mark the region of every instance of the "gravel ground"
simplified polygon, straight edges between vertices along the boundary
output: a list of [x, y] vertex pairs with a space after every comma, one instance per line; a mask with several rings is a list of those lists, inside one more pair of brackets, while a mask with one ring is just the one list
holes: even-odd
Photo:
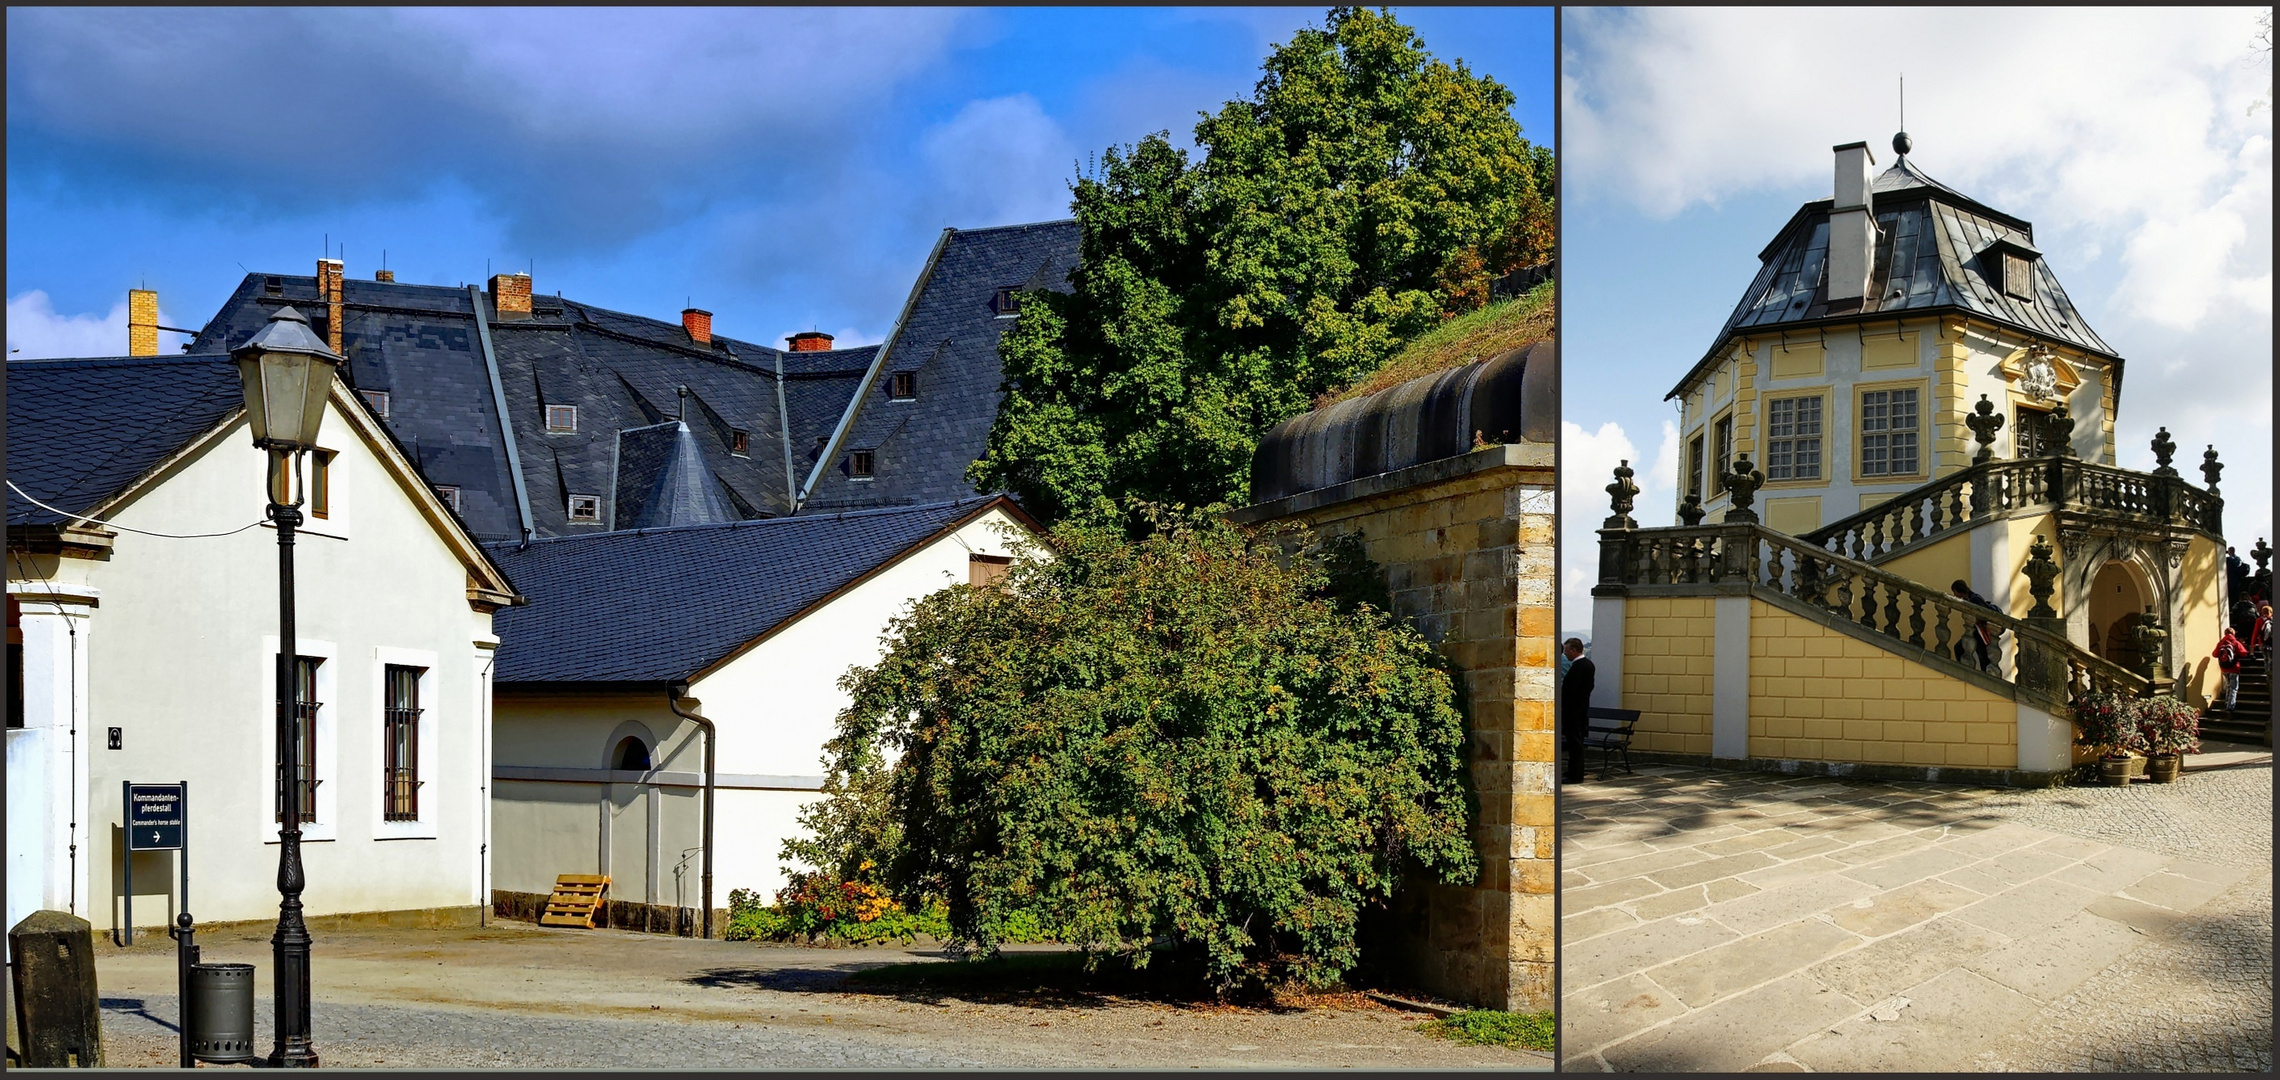
[[[803, 949], [498, 922], [489, 927], [452, 930], [317, 929], [313, 1034], [321, 1062], [328, 1067], [709, 1068], [1211, 1068], [1546, 1069], [1549, 1054], [1454, 1044], [1413, 1030], [1426, 1017], [1345, 994], [1278, 1008], [1171, 1003], [1092, 994], [1035, 995], [871, 990], [845, 984], [847, 974], [866, 967], [940, 959], [933, 949]], [[174, 959], [170, 944], [159, 938], [127, 950], [98, 946], [98, 979], [106, 1010], [107, 1057], [114, 1066], [171, 1066], [176, 1061]], [[257, 1046], [270, 1045], [269, 954], [266, 928], [200, 933], [205, 961], [255, 964]]]

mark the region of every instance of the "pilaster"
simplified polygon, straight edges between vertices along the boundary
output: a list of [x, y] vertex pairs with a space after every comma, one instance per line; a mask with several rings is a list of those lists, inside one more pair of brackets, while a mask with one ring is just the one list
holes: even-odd
[[1714, 600], [1712, 735], [1711, 755], [1715, 759], [1746, 760], [1749, 756], [1749, 700], [1751, 621], [1750, 595], [1717, 596]]

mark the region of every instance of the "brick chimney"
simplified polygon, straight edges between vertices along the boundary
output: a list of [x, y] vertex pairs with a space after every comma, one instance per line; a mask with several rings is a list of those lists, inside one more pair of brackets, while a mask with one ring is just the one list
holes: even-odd
[[1827, 281], [1829, 302], [1833, 310], [1859, 306], [1867, 293], [1876, 241], [1870, 168], [1875, 163], [1865, 141], [1835, 146], [1834, 197], [1830, 220]]
[[532, 311], [531, 290], [531, 277], [527, 274], [499, 274], [490, 278], [490, 289], [495, 303], [495, 317], [500, 321], [517, 321], [529, 319]]
[[337, 355], [344, 355], [342, 337], [344, 290], [344, 263], [336, 259], [320, 259], [317, 265], [317, 284], [321, 299], [326, 306], [326, 335], [328, 347]]
[[131, 288], [129, 295], [129, 356], [154, 356], [158, 354], [157, 295], [155, 291]]
[[788, 337], [789, 351], [796, 352], [828, 351], [832, 349], [833, 335], [815, 331], [797, 333]]
[[375, 272], [374, 280], [377, 282], [394, 282], [395, 278], [392, 270], [382, 269]]
[[687, 308], [682, 311], [682, 324], [691, 341], [698, 344], [709, 344], [712, 340], [711, 320], [712, 313], [699, 309]]

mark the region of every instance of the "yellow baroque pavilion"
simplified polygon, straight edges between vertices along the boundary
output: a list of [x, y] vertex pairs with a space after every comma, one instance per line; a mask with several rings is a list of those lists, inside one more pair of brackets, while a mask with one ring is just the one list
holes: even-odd
[[[1634, 518], [1631, 470], [1617, 469], [1592, 607], [1599, 704], [1641, 711], [1633, 746], [1652, 755], [1818, 773], [2044, 782], [2076, 763], [2071, 703], [2093, 690], [2138, 695], [2167, 691], [2203, 707], [2222, 684], [2210, 656], [2228, 611], [2216, 448], [2197, 453], [2201, 484], [2180, 475], [2166, 428], [2153, 441], [2159, 467], [2149, 474], [2115, 467], [2115, 426], [2127, 364], [2077, 311], [2035, 244], [2032, 224], [1934, 181], [1910, 161], [1905, 133], [1892, 140], [1897, 160], [1880, 172], [1865, 142], [1835, 147], [1834, 195], [1802, 206], [1759, 255], [1759, 271], [1712, 345], [1669, 391], [1682, 415], [1675, 527], [1644, 527]], [[1955, 580], [1991, 601], [2000, 614], [1951, 594]], [[1980, 623], [1998, 633], [1982, 658]]]

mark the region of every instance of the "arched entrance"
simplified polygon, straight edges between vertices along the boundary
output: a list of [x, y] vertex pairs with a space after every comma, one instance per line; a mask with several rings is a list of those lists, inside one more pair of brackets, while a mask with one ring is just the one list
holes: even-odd
[[2137, 657], [2135, 643], [2126, 631], [2126, 618], [2143, 612], [2153, 601], [2140, 572], [2125, 560], [2116, 559], [2105, 563], [2094, 578], [2088, 595], [2090, 647], [2097, 654], [2124, 666], [2134, 666]]

